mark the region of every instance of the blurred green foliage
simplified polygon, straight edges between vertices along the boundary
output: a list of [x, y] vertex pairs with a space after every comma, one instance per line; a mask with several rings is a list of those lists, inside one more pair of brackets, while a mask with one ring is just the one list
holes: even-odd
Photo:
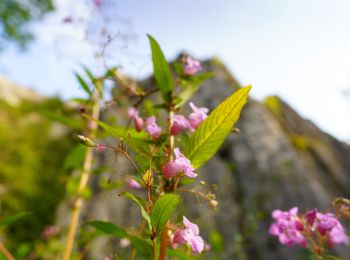
[[42, 115], [43, 111], [55, 111], [59, 113], [66, 113], [63, 103], [58, 99], [52, 98], [38, 102], [24, 101], [19, 106], [12, 106], [0, 100], [0, 156], [1, 160], [0, 175], [0, 195], [1, 201], [0, 220], [20, 212], [25, 211], [30, 213], [5, 229], [5, 239], [14, 253], [22, 245], [32, 246], [36, 239], [40, 239], [40, 234], [45, 226], [53, 223], [57, 206], [64, 196], [66, 179], [69, 173], [68, 169], [64, 169], [64, 159], [73, 146], [72, 138], [66, 138], [70, 133], [68, 128]]
[[33, 39], [33, 35], [30, 31], [29, 26], [30, 23], [39, 19], [46, 13], [55, 9], [51, 0], [28, 0], [24, 1], [16, 0], [0, 0], [0, 51], [3, 50], [7, 43], [13, 42], [17, 44], [22, 48], [26, 46], [29, 41]]

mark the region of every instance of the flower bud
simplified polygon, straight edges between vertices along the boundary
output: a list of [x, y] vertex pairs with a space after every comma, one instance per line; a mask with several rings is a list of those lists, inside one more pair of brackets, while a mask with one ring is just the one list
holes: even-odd
[[162, 169], [163, 175], [166, 179], [169, 179], [173, 177], [182, 170], [181, 166], [180, 165], [173, 161], [171, 161], [164, 165]]
[[140, 189], [141, 187], [141, 186], [138, 182], [131, 178], [130, 178], [127, 183], [128, 187], [134, 189]]
[[213, 199], [214, 200], [210, 200], [210, 206], [214, 208], [216, 208], [218, 205], [219, 204], [218, 201]]
[[143, 180], [146, 186], [147, 187], [151, 187], [153, 184], [153, 175], [151, 170], [150, 169], [146, 171], [143, 176]]
[[141, 132], [144, 126], [144, 121], [141, 117], [137, 116], [135, 116], [134, 120], [135, 128], [137, 132]]
[[86, 146], [91, 147], [96, 147], [96, 144], [93, 142], [88, 138], [82, 135], [79, 135], [77, 136], [80, 143]]

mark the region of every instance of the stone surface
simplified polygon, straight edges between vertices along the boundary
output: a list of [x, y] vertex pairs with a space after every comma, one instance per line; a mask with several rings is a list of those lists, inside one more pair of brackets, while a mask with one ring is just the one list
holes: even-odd
[[[218, 186], [217, 197], [220, 209], [214, 213], [206, 203], [186, 193], [181, 209], [191, 221], [199, 225], [204, 238], [208, 241], [211, 233], [215, 230], [219, 231], [223, 237], [224, 249], [218, 252], [212, 251], [207, 255], [208, 259], [302, 259], [304, 252], [299, 248], [287, 248], [278, 244], [277, 238], [268, 236], [268, 228], [272, 220], [270, 215], [272, 210], [277, 208], [285, 210], [297, 205], [301, 211], [317, 207], [322, 210], [329, 210], [333, 199], [338, 196], [350, 197], [350, 147], [325, 133], [311, 122], [303, 118], [284, 102], [277, 97], [272, 97], [263, 102], [250, 99], [236, 127], [240, 128], [240, 134], [232, 133], [216, 156], [201, 169], [199, 179]], [[122, 190], [103, 191], [98, 188], [98, 179], [112, 176], [117, 179], [131, 173], [128, 163], [119, 158], [116, 162], [114, 154], [100, 157], [100, 164], [107, 161], [112, 167], [113, 171], [96, 177], [92, 180], [95, 198], [86, 205], [83, 220], [98, 219], [111, 221], [119, 225], [137, 228], [138, 219], [138, 208], [117, 195]], [[216, 60], [204, 62], [204, 69], [215, 73], [215, 77], [209, 79], [193, 98], [195, 105], [209, 107], [211, 110], [240, 86], [222, 64]], [[336, 252], [344, 257], [350, 255], [350, 251], [340, 245]], [[116, 252], [118, 247], [117, 243], [109, 244], [105, 252]], [[108, 116], [117, 116], [126, 111], [109, 111]], [[101, 259], [102, 255], [94, 251], [92, 259]], [[152, 84], [151, 79], [142, 84]], [[102, 248], [102, 244], [98, 243], [98, 247]]]

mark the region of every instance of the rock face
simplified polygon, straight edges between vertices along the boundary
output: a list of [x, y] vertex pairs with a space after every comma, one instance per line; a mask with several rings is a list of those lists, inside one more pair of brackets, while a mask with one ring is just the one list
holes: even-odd
[[[301, 211], [317, 207], [322, 210], [329, 210], [333, 199], [338, 196], [350, 197], [350, 147], [323, 132], [311, 122], [303, 118], [284, 102], [277, 97], [269, 97], [264, 103], [250, 99], [246, 106], [236, 127], [240, 128], [240, 134], [232, 133], [217, 155], [201, 169], [199, 179], [218, 186], [217, 197], [220, 204], [217, 212], [213, 212], [205, 203], [191, 196], [186, 195], [181, 208], [189, 218], [198, 224], [205, 239], [215, 244], [207, 256], [210, 259], [302, 259], [307, 255], [299, 248], [287, 248], [278, 244], [277, 238], [268, 236], [268, 229], [272, 220], [270, 215], [272, 210], [277, 208], [285, 210], [297, 205]], [[104, 178], [101, 174], [92, 181], [97, 195], [94, 200], [87, 204], [84, 219], [99, 219], [111, 221], [124, 226], [132, 226], [136, 228], [138, 209], [117, 196], [118, 190], [103, 192], [96, 188], [99, 179]], [[212, 60], [204, 63], [205, 70], [214, 72], [215, 76], [207, 81], [193, 98], [196, 105], [209, 107], [211, 110], [240, 86], [220, 62]], [[126, 162], [119, 158], [117, 163], [114, 158], [100, 158], [105, 162], [113, 161], [115, 172], [112, 176], [118, 176], [129, 171], [125, 168]], [[337, 246], [337, 255], [350, 256], [350, 251], [343, 246]], [[92, 258], [97, 260], [101, 256], [92, 250]], [[107, 254], [117, 250], [110, 247], [103, 252]], [[102, 251], [98, 242], [98, 251]]]
[[27, 100], [38, 101], [43, 100], [43, 97], [42, 97], [34, 91], [29, 89], [20, 87], [7, 79], [6, 77], [0, 75], [0, 99], [12, 105], [17, 105], [23, 100]]

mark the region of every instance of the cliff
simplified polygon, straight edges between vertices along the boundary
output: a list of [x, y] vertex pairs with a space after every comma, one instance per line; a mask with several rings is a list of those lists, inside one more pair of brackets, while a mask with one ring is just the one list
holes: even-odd
[[[212, 212], [206, 204], [191, 196], [186, 196], [180, 210], [184, 212], [200, 226], [204, 238], [213, 244], [212, 251], [206, 256], [210, 259], [300, 259], [308, 257], [301, 248], [287, 248], [278, 244], [277, 238], [268, 236], [268, 229], [271, 222], [271, 211], [277, 208], [285, 210], [297, 205], [301, 210], [317, 208], [329, 211], [331, 202], [337, 196], [350, 197], [350, 147], [324, 132], [311, 122], [303, 118], [278, 97], [269, 97], [263, 102], [250, 99], [236, 127], [240, 128], [240, 133], [231, 134], [218, 154], [199, 171], [199, 180], [204, 180], [210, 185], [217, 185], [217, 198], [220, 204], [217, 212]], [[95, 189], [95, 196], [86, 207], [84, 221], [91, 219], [100, 219], [113, 222], [119, 225], [136, 228], [138, 209], [116, 194], [121, 190], [105, 191], [96, 188], [101, 179], [113, 177], [115, 181], [126, 173], [130, 173], [127, 162], [121, 158], [106, 154], [100, 157], [100, 163], [108, 163], [114, 169], [104, 175], [96, 176], [92, 182]], [[204, 61], [204, 71], [214, 71], [215, 76], [207, 81], [194, 96], [195, 104], [212, 109], [231, 93], [233, 89], [237, 89], [239, 85], [222, 63], [216, 60]], [[117, 241], [104, 248], [104, 254], [116, 252]], [[350, 255], [350, 250], [340, 246], [336, 253], [343, 256]], [[107, 113], [109, 118], [118, 116], [121, 112], [112, 107]], [[104, 238], [95, 244], [94, 249], [100, 248], [108, 241]], [[154, 83], [149, 79], [140, 83], [147, 88]], [[92, 260], [102, 256], [92, 249]], [[120, 247], [117, 252], [124, 252]]]

